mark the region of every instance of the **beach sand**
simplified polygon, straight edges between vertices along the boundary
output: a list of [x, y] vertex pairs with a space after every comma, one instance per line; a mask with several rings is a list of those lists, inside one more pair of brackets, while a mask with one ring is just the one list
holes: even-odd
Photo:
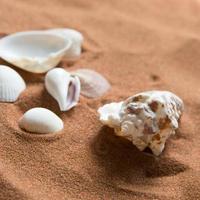
[[[0, 22], [0, 31], [2, 35], [18, 31], [62, 27], [74, 28], [83, 33], [85, 39], [81, 58], [75, 63], [67, 63], [63, 60], [60, 66], [68, 70], [83, 68], [93, 69], [105, 76], [110, 82], [112, 86], [111, 90], [99, 99], [92, 99], [81, 97], [78, 106], [68, 112], [60, 112], [57, 102], [48, 94], [44, 87], [44, 75], [39, 75], [26, 72], [12, 67], [20, 73], [27, 83], [27, 88], [15, 103], [0, 103], [0, 200], [73, 200], [77, 199], [90, 200], [152, 200], [196, 200], [200, 199], [200, 109], [200, 0], [170, 0], [166, 1], [154, 0], [145, 1], [137, 0], [109, 0], [105, 1], [73, 0], [34, 0], [21, 0], [13, 1], [1, 0]], [[153, 89], [168, 90], [173, 92], [182, 98], [185, 104], [185, 109], [181, 122], [181, 126], [176, 135], [170, 138], [162, 155], [157, 158], [149, 156], [141, 152], [129, 142], [115, 136], [113, 130], [99, 123], [97, 111], [98, 107], [106, 103], [123, 100], [136, 93]], [[34, 107], [44, 107], [50, 109], [61, 117], [65, 124], [64, 130], [56, 134], [40, 135], [27, 133], [18, 127], [18, 121], [25, 111]], [[8, 64], [1, 60], [0, 64]]]

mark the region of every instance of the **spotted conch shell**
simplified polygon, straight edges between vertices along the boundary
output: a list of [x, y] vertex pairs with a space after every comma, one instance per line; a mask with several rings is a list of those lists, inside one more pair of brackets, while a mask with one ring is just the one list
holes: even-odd
[[87, 97], [92, 98], [96, 98], [101, 96], [107, 92], [110, 88], [111, 87], [110, 84], [102, 75], [95, 71], [88, 69], [86, 69], [82, 68], [84, 69], [79, 69], [75, 71], [72, 72], [72, 74], [78, 76], [80, 80], [81, 84], [81, 94]]
[[135, 95], [129, 98], [123, 102], [106, 104], [98, 109], [98, 113], [100, 114], [100, 121], [104, 124], [110, 127], [114, 128], [116, 135], [123, 137], [131, 141], [139, 150], [143, 151], [147, 146], [152, 150], [153, 154], [157, 156], [161, 154], [165, 146], [166, 141], [170, 135], [174, 135], [179, 126], [179, 121], [183, 111], [184, 106], [182, 101], [179, 97], [172, 93], [167, 91], [147, 91]]
[[57, 101], [59, 105], [61, 111], [66, 111], [77, 105], [78, 101], [79, 101], [80, 91], [80, 82], [78, 77], [77, 76], [73, 76], [68, 72], [61, 68], [56, 68], [51, 70], [46, 74], [45, 79], [45, 86], [47, 90]]
[[23, 79], [16, 71], [9, 67], [4, 65], [0, 65], [0, 102], [15, 102], [18, 98], [21, 93], [25, 90], [26, 86], [26, 85]]
[[56, 132], [61, 131], [63, 128], [63, 122], [56, 114], [49, 110], [44, 108], [37, 107], [29, 110], [20, 118], [19, 123], [19, 127], [29, 132], [36, 133], [44, 134]]

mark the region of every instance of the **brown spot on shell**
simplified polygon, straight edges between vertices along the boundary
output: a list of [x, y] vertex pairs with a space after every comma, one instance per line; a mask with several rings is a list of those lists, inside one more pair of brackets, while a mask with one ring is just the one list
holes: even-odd
[[154, 101], [152, 101], [149, 105], [149, 106], [153, 112], [156, 112], [158, 108], [158, 102]]
[[171, 122], [168, 116], [165, 117], [167, 118], [160, 118], [158, 123], [159, 129], [163, 129], [167, 127], [170, 123]]
[[151, 127], [146, 124], [144, 124], [144, 128], [143, 133], [146, 134], [154, 134], [155, 133], [152, 128], [153, 127]]
[[132, 102], [137, 102], [141, 100], [143, 98], [142, 95], [137, 95], [139, 96], [135, 96], [132, 100]]
[[136, 115], [140, 113], [142, 110], [141, 108], [134, 108], [130, 106], [128, 107], [127, 108], [128, 113], [132, 114], [136, 114]]
[[157, 134], [153, 136], [152, 140], [158, 140], [158, 142], [161, 138], [159, 134]]

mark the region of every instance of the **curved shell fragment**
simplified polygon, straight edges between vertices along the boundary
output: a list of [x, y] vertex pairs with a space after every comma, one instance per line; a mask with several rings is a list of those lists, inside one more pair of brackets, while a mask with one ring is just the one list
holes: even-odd
[[79, 69], [77, 70], [72, 72], [72, 74], [78, 76], [80, 80], [81, 84], [81, 94], [87, 97], [92, 98], [96, 98], [101, 96], [105, 94], [110, 88], [111, 87], [109, 82], [100, 74], [92, 70], [88, 69]]

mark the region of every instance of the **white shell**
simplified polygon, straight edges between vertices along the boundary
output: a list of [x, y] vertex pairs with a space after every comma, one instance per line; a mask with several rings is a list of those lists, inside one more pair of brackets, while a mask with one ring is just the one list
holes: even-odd
[[4, 65], [0, 65], [0, 102], [15, 102], [18, 98], [22, 91], [24, 91], [26, 87], [26, 85], [23, 79], [22, 78], [16, 71], [9, 67]]
[[80, 57], [81, 52], [81, 48], [83, 41], [83, 37], [81, 33], [73, 29], [63, 28], [58, 28], [56, 29], [49, 29], [48, 32], [60, 35], [61, 36], [72, 41], [72, 43], [71, 47], [67, 50], [65, 54], [65, 58], [69, 60], [74, 60]]
[[65, 54], [65, 53], [71, 46], [71, 41], [56, 34], [51, 33], [44, 31], [29, 31], [25, 32], [20, 32], [4, 37], [0, 40], [0, 57], [10, 63], [18, 67], [27, 71], [37, 73], [41, 73], [45, 72], [54, 67], [59, 63]]
[[92, 70], [88, 69], [80, 69], [73, 72], [71, 73], [79, 77], [81, 84], [81, 94], [87, 97], [92, 98], [96, 98], [101, 96], [107, 92], [110, 88], [111, 87], [108, 81], [100, 74]]
[[57, 132], [63, 129], [63, 122], [56, 114], [49, 110], [44, 108], [39, 108], [33, 108], [27, 111], [22, 117], [19, 121], [19, 127], [29, 132], [44, 134], [50, 133]]
[[63, 69], [61, 68], [56, 68], [51, 70], [46, 74], [45, 81], [45, 86], [47, 90], [57, 101], [59, 105], [61, 111], [66, 111], [70, 109], [76, 105], [78, 103], [80, 95], [80, 82], [78, 77], [72, 75]]
[[110, 127], [115, 128], [115, 126], [119, 124], [120, 122], [120, 117], [119, 113], [122, 105], [124, 103], [122, 102], [117, 103], [113, 102], [114, 103], [107, 104], [99, 108], [98, 112], [100, 113], [100, 121], [104, 124], [109, 124]]
[[107, 104], [100, 108], [99, 108], [98, 112], [100, 115], [100, 119], [102, 123], [111, 127], [115, 129], [116, 135], [123, 137], [131, 141], [135, 145], [142, 151], [148, 146], [156, 156], [160, 155], [164, 148], [166, 140], [168, 139], [170, 135], [175, 134], [175, 130], [178, 129], [178, 123], [183, 110], [184, 105], [182, 100], [174, 94], [170, 92], [164, 91], [149, 91], [134, 95], [123, 102]]

